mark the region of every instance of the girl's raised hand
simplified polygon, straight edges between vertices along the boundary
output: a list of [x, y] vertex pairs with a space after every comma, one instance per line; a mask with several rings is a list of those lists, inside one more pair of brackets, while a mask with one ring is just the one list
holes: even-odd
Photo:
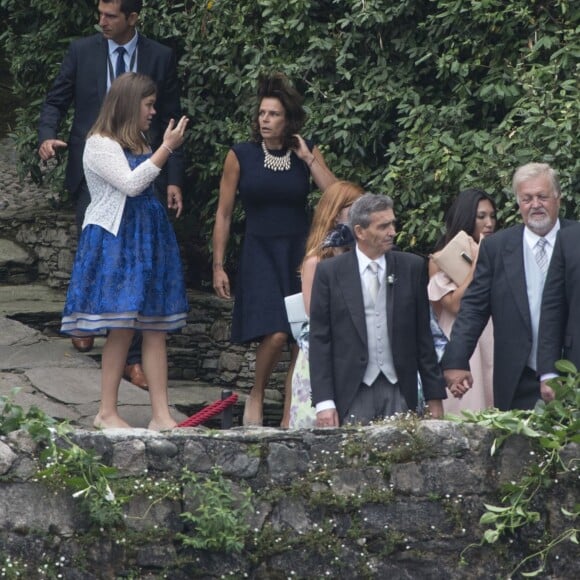
[[167, 147], [173, 150], [179, 147], [183, 144], [185, 131], [187, 127], [189, 120], [186, 116], [182, 116], [176, 125], [174, 119], [170, 119], [168, 126], [164, 133], [163, 144]]

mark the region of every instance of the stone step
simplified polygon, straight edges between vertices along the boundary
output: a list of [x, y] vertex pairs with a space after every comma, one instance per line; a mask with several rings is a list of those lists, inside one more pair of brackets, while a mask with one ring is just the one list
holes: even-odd
[[[215, 401], [221, 400], [223, 390], [238, 393], [238, 400], [233, 406], [233, 426], [241, 426], [245, 401], [247, 397], [247, 388], [237, 390], [229, 386], [220, 386], [195, 378], [186, 381], [178, 378], [182, 373], [172, 373], [172, 367], [177, 357], [173, 355], [176, 350], [179, 354], [186, 349], [168, 347], [169, 375], [169, 393], [171, 404], [182, 413], [188, 417], [198, 412]], [[283, 405], [283, 399], [281, 393], [275, 389], [266, 389], [264, 407], [264, 425], [275, 427], [279, 426], [281, 421]], [[93, 349], [87, 354], [95, 361], [100, 364], [105, 337], [96, 337]], [[205, 427], [221, 428], [221, 419], [217, 417], [204, 423]]]
[[[182, 380], [188, 385], [196, 384], [217, 389], [214, 393], [220, 393], [222, 387], [234, 389], [241, 395], [249, 392], [254, 376], [255, 346], [232, 345], [229, 340], [229, 326], [231, 315], [231, 304], [210, 294], [189, 290], [190, 309], [187, 326], [181, 334], [170, 335], [168, 343], [169, 380], [174, 381]], [[42, 284], [10, 286], [0, 284], [0, 315], [21, 323], [39, 332], [47, 339], [61, 341], [70, 348], [70, 340], [59, 333], [61, 319], [65, 298], [65, 291], [52, 288]], [[268, 385], [264, 413], [264, 423], [269, 426], [279, 425], [282, 411], [283, 399], [282, 393], [289, 353], [285, 352]], [[96, 337], [94, 349], [87, 355], [100, 366], [104, 337]], [[193, 414], [206, 403], [207, 399], [195, 400], [183, 408], [186, 414]], [[244, 403], [240, 400], [234, 409], [234, 424], [240, 423]], [[210, 401], [220, 397], [213, 396]]]
[[[92, 357], [75, 352], [67, 338], [49, 338], [24, 325], [6, 318], [0, 318], [0, 396], [9, 396], [17, 389], [14, 402], [26, 409], [35, 406], [53, 417], [70, 421], [74, 425], [85, 428], [90, 427], [99, 404], [101, 371], [98, 364]], [[169, 398], [176, 420], [182, 421], [222, 398], [222, 388], [199, 380], [193, 381], [171, 380], [169, 384]], [[147, 425], [150, 417], [149, 394], [126, 381], [122, 381], [119, 391], [119, 407], [122, 415], [133, 425], [143, 427]], [[265, 426], [276, 426], [280, 424], [282, 403], [280, 394], [276, 390], [267, 392], [265, 404]], [[246, 396], [243, 392], [238, 392], [238, 400], [232, 408], [232, 426], [242, 425], [243, 408]], [[222, 427], [220, 417], [216, 416], [205, 422], [203, 426], [218, 429]], [[95, 347], [98, 354], [105, 339], [99, 338]]]
[[[172, 406], [189, 417], [199, 412], [211, 404], [222, 399], [223, 388], [199, 381], [169, 380], [169, 397]], [[276, 390], [267, 389], [264, 404], [264, 426], [279, 427], [282, 416], [283, 401], [280, 393]], [[235, 391], [238, 395], [238, 400], [232, 407], [232, 427], [242, 426], [243, 411], [247, 394], [240, 391]], [[221, 418], [217, 416], [203, 423], [205, 427], [221, 429]], [[232, 393], [232, 389], [225, 389], [228, 394]]]
[[0, 284], [0, 315], [16, 320], [41, 332], [46, 335], [57, 336], [65, 298], [65, 292], [61, 290], [56, 290], [42, 284], [10, 285]]
[[38, 261], [35, 255], [19, 244], [7, 239], [0, 239], [0, 284], [5, 284], [16, 285], [30, 283], [37, 279], [38, 275], [37, 265]]

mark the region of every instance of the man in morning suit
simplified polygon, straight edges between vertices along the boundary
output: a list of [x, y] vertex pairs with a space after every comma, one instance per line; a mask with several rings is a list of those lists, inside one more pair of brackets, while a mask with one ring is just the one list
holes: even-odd
[[443, 413], [441, 400], [446, 398], [445, 383], [438, 365], [430, 328], [426, 264], [419, 256], [391, 250], [395, 234], [395, 217], [390, 197], [366, 193], [351, 206], [349, 221], [356, 239], [356, 247], [352, 251], [318, 263], [312, 290], [310, 328], [310, 368], [313, 402], [316, 408], [318, 426], [329, 427], [352, 423], [365, 423], [409, 410], [416, 410], [418, 402], [417, 371], [421, 376], [425, 397], [432, 416], [441, 417]]
[[546, 274], [553, 251], [558, 231], [572, 222], [558, 219], [561, 193], [557, 173], [546, 163], [529, 163], [518, 168], [513, 177], [512, 186], [523, 222], [487, 237], [481, 243], [474, 277], [465, 294], [441, 363], [448, 386], [455, 396], [460, 396], [472, 386], [472, 380], [468, 362], [483, 329], [491, 315], [494, 328], [494, 405], [501, 410], [518, 409], [532, 409], [540, 397], [547, 401], [553, 398], [553, 391], [548, 387], [540, 389], [537, 360], [538, 331], [542, 296]]
[[[100, 33], [73, 41], [70, 46], [41, 110], [38, 133], [39, 139], [39, 155], [44, 162], [55, 156], [57, 150], [66, 147], [68, 151], [65, 185], [76, 201], [76, 223], [79, 237], [90, 196], [83, 172], [82, 160], [86, 136], [96, 119], [105, 95], [115, 77], [124, 72], [140, 72], [152, 78], [157, 86], [156, 114], [149, 133], [153, 150], [160, 145], [164, 130], [171, 118], [179, 119], [181, 115], [174, 54], [170, 48], [146, 38], [137, 32], [136, 27], [143, 0], [99, 0], [98, 7]], [[183, 155], [179, 149], [172, 154], [156, 185], [159, 191], [167, 190], [167, 207], [175, 210], [178, 218], [182, 209]], [[136, 333], [128, 357], [125, 377], [138, 386], [147, 388], [146, 379], [141, 366], [141, 335]], [[74, 115], [68, 143], [57, 138], [59, 128], [72, 102], [74, 107]], [[72, 338], [75, 349], [83, 352], [92, 350], [93, 337]]]
[[546, 281], [541, 310], [538, 353], [538, 369], [542, 382], [542, 389], [547, 389], [546, 380], [556, 376], [555, 361], [562, 359], [567, 359], [580, 369], [580, 224], [576, 222], [562, 230], [558, 234]]

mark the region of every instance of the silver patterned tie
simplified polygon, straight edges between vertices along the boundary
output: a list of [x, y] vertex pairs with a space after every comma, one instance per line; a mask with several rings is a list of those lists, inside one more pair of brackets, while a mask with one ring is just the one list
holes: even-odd
[[534, 249], [535, 258], [539, 268], [543, 276], [545, 277], [547, 272], [548, 266], [548, 257], [546, 249], [547, 240], [542, 236], [537, 242]]
[[368, 289], [372, 299], [374, 304], [375, 303], [379, 291], [380, 285], [379, 277], [378, 276], [379, 266], [377, 262], [371, 261], [368, 266], [368, 267], [371, 272], [368, 276]]

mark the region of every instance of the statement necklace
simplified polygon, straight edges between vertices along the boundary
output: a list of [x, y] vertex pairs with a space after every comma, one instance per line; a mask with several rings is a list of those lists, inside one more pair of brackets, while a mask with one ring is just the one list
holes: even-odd
[[270, 153], [266, 147], [264, 141], [261, 142], [262, 149], [264, 153], [264, 168], [274, 171], [286, 171], [290, 169], [291, 165], [291, 151], [289, 148], [283, 156], [275, 156]]

